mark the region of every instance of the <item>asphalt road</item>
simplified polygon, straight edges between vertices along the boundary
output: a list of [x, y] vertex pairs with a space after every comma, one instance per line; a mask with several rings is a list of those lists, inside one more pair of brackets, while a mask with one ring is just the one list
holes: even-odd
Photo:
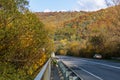
[[63, 61], [63, 63], [64, 63], [81, 77], [82, 80], [120, 80], [120, 63], [118, 63], [102, 60], [91, 59], [83, 58], [69, 57], [67, 56], [57, 56], [59, 59]]

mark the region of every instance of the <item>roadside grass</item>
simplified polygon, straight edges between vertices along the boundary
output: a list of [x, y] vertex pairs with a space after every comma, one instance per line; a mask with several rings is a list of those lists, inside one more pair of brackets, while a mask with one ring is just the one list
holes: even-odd
[[104, 58], [100, 59], [92, 58], [88, 58], [90, 59], [101, 60], [106, 60], [107, 61], [120, 63], [120, 60], [116, 59], [106, 59]]
[[103, 59], [106, 60], [114, 62], [119, 62], [120, 64], [120, 60], [114, 59]]

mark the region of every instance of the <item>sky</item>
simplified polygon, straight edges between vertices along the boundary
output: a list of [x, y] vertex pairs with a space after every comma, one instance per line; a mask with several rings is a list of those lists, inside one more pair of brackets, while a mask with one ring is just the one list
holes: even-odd
[[106, 8], [106, 5], [104, 0], [28, 0], [29, 2], [29, 9], [33, 12], [47, 12], [62, 11], [94, 11]]

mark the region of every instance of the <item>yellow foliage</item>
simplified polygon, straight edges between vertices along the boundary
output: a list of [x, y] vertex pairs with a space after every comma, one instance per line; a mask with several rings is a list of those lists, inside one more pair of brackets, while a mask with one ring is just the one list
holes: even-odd
[[33, 39], [33, 35], [31, 34], [26, 33], [26, 34], [21, 36], [20, 38], [21, 44], [22, 47], [26, 47], [30, 46], [31, 43], [32, 45]]
[[26, 72], [30, 75], [32, 75], [33, 71], [32, 67], [30, 67], [30, 69]]
[[60, 41], [63, 45], [66, 45], [67, 43], [67, 39], [64, 39]]
[[35, 71], [38, 67], [38, 65], [36, 64], [34, 64], [33, 68]]
[[73, 47], [79, 46], [81, 44], [79, 42], [75, 41], [71, 43], [70, 44], [71, 49]]
[[64, 55], [66, 55], [66, 51], [64, 50], [59, 50], [59, 54]]
[[76, 56], [79, 55], [80, 45], [81, 44], [77, 41], [74, 41], [69, 44], [69, 50], [73, 53], [71, 54]]

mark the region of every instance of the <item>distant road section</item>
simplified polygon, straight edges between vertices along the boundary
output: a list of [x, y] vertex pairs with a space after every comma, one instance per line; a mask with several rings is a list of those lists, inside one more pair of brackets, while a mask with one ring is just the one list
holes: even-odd
[[77, 73], [82, 79], [83, 80], [120, 80], [120, 63], [118, 63], [102, 60], [90, 59], [84, 58], [80, 58], [65, 56], [56, 56], [61, 60], [62, 60], [64, 64], [65, 64]]

